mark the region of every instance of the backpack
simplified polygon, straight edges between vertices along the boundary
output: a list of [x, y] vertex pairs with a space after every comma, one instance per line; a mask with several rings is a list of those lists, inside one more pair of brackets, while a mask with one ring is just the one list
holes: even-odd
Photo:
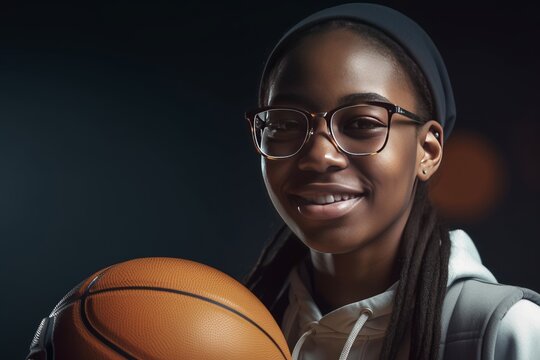
[[465, 279], [453, 285], [449, 288], [444, 301], [441, 317], [442, 328], [439, 360], [460, 359], [473, 359], [490, 360], [494, 359], [496, 338], [500, 322], [510, 307], [520, 300], [525, 299], [540, 305], [540, 295], [532, 290], [520, 287], [487, 282], [476, 279]]

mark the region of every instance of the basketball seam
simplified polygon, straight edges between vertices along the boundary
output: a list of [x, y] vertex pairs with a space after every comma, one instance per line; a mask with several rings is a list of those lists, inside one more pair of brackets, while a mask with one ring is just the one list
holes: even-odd
[[[266, 331], [252, 319], [238, 311], [228, 306], [217, 301], [204, 296], [184, 291], [158, 287], [144, 286], [127, 286], [125, 287], [118, 287], [99, 290], [90, 293], [86, 293], [83, 298], [83, 305], [87, 297], [98, 294], [115, 291], [132, 290], [150, 290], [166, 292], [193, 297], [221, 307], [239, 316], [253, 325], [263, 333], [266, 337], [270, 339], [280, 352], [284, 359], [288, 359], [287, 358], [282, 349], [268, 332]], [[105, 337], [94, 329], [99, 337], [109, 342]], [[111, 345], [118, 348], [118, 350], [123, 351], [121, 348], [117, 347], [114, 343], [110, 342]], [[87, 318], [88, 325], [93, 329]], [[127, 355], [121, 354], [125, 356]]]
[[127, 358], [127, 359], [131, 359], [135, 360], [136, 358], [128, 353], [117, 345], [108, 339], [95, 328], [91, 324], [86, 314], [86, 296], [82, 298], [81, 311], [81, 317], [84, 324], [87, 328], [94, 336], [100, 340], [106, 345], [119, 354]]
[[87, 330], [95, 336], [99, 340], [104, 344], [117, 353], [122, 356], [130, 360], [136, 360], [136, 358], [110, 340], [104, 335], [99, 332], [95, 327], [93, 327], [88, 318], [86, 312], [86, 301], [89, 295], [91, 295], [90, 291], [91, 289], [103, 275], [107, 270], [111, 269], [114, 265], [105, 269], [96, 275], [89, 283], [84, 291], [83, 295], [80, 297], [81, 301], [81, 306], [80, 311], [81, 319]]
[[[76, 295], [77, 291], [71, 290], [74, 292], [71, 296], [67, 297], [58, 303], [53, 310], [49, 316], [55, 316], [73, 303], [82, 299], [89, 293], [91, 287], [94, 286], [97, 281], [105, 272], [114, 266], [114, 264], [97, 273], [87, 286], [82, 295]], [[79, 288], [86, 280], [81, 281], [75, 288]]]

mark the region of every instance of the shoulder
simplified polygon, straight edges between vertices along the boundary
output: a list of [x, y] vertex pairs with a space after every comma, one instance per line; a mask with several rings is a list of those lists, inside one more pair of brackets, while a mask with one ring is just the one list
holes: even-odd
[[515, 286], [493, 283], [470, 279], [456, 283], [449, 289], [443, 310], [442, 317], [444, 330], [447, 323], [447, 333], [442, 333], [445, 339], [445, 358], [451, 359], [466, 354], [465, 358], [475, 358], [476, 354], [483, 354], [482, 358], [489, 359], [522, 360], [535, 358], [540, 351], [540, 295], [531, 290]]
[[522, 299], [517, 302], [509, 309], [501, 320], [497, 334], [495, 352], [495, 359], [532, 359], [540, 353], [540, 306], [530, 300]]

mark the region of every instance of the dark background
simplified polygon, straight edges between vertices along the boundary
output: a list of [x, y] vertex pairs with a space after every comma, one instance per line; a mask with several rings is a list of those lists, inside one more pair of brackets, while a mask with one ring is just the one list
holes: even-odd
[[[118, 3], [86, 5], [3, 3], [0, 13], [0, 295], [2, 359], [23, 358], [38, 325], [67, 291], [96, 270], [127, 259], [150, 256], [182, 257], [206, 263], [240, 279], [248, 270], [280, 221], [266, 194], [260, 174], [259, 158], [252, 147], [243, 111], [256, 105], [256, 93], [263, 64], [273, 45], [289, 27], [312, 12], [340, 2], [324, 1], [268, 2], [246, 1], [203, 3], [186, 1], [174, 3]], [[489, 211], [474, 219], [454, 219], [451, 226], [463, 228], [473, 237], [485, 263], [500, 281], [540, 289], [540, 280], [537, 275], [539, 179], [539, 57], [537, 53], [540, 17], [533, 9], [517, 2], [487, 7], [472, 4], [383, 1], [417, 21], [429, 33], [443, 54], [452, 80], [458, 109], [457, 130], [478, 133], [495, 146], [506, 179], [503, 194]]]

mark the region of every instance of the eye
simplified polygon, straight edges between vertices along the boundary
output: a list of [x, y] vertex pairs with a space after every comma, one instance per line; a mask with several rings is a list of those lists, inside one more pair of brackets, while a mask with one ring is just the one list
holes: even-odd
[[259, 113], [257, 117], [260, 121], [257, 125], [257, 129], [261, 132], [263, 137], [269, 139], [283, 141], [292, 140], [305, 137], [307, 126], [307, 120], [302, 113], [286, 109], [274, 109]]
[[356, 116], [354, 117], [342, 118], [338, 126], [337, 125], [338, 132], [337, 136], [359, 141], [362, 140], [370, 140], [382, 138], [386, 136], [387, 126], [375, 117], [365, 116]]
[[367, 117], [357, 117], [355, 118], [350, 118], [344, 121], [343, 120], [342, 129], [345, 130], [352, 130], [359, 129], [366, 130], [382, 128], [387, 126], [375, 118]]
[[271, 130], [278, 131], [294, 131], [299, 130], [300, 126], [299, 122], [293, 119], [290, 119], [283, 118], [279, 119], [273, 119], [269, 121], [266, 125], [266, 127], [270, 128]]

